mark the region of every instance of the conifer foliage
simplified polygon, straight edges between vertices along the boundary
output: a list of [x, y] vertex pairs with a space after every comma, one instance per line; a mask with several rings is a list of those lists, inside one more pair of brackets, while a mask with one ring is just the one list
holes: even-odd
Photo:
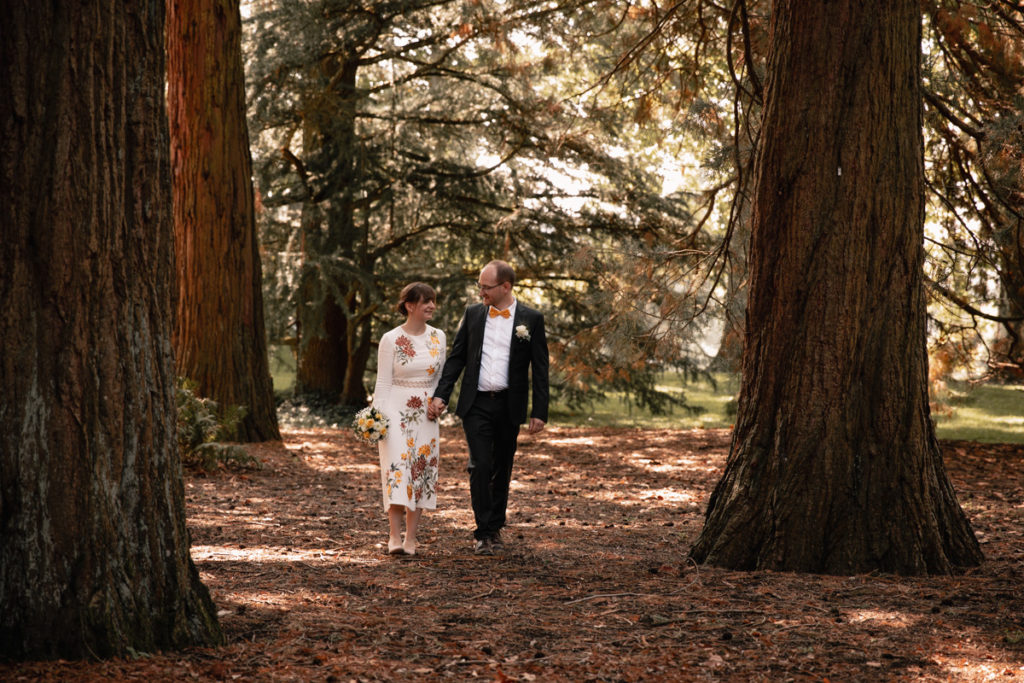
[[966, 366], [977, 356], [987, 361], [993, 378], [1015, 380], [1024, 377], [1024, 97], [1019, 86], [1024, 79], [1024, 11], [1013, 3], [958, 3], [935, 0], [924, 4], [926, 36], [924, 63], [929, 203], [934, 225], [928, 265], [938, 343]]
[[[454, 328], [465, 301], [476, 298], [470, 286], [482, 263], [499, 256], [516, 263], [522, 280], [521, 297], [536, 297], [554, 310], [552, 336], [570, 400], [599, 395], [600, 386], [622, 388], [643, 403], [664, 409], [668, 399], [654, 388], [655, 370], [678, 357], [680, 346], [658, 356], [654, 341], [637, 346], [633, 332], [648, 330], [674, 297], [683, 297], [679, 273], [693, 264], [687, 256], [674, 271], [669, 254], [705, 253], [708, 227], [693, 214], [700, 198], [664, 189], [656, 133], [631, 119], [618, 94], [583, 97], [613, 65], [621, 45], [608, 37], [622, 18], [620, 10], [602, 2], [380, 2], [359, 6], [326, 0], [312, 3], [258, 3], [249, 23], [250, 112], [256, 137], [257, 174], [264, 210], [264, 242], [277, 258], [267, 265], [275, 305], [270, 316], [271, 337], [295, 343], [300, 391], [324, 392], [350, 404], [362, 404], [375, 327], [397, 322], [385, 305], [404, 282], [421, 278], [440, 286], [443, 312], [437, 323]], [[663, 285], [641, 289], [640, 280], [651, 283], [637, 254], [655, 253]], [[649, 17], [629, 17], [636, 34]]]

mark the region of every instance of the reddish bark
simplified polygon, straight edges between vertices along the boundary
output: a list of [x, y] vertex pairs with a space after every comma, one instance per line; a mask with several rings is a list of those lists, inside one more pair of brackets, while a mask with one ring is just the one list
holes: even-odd
[[99, 657], [220, 641], [214, 607], [190, 559], [180, 461], [177, 449], [171, 328], [174, 273], [167, 121], [164, 96], [163, 3], [80, 2], [39, 4], [33, 0], [6, 0], [0, 4], [0, 234], [5, 252], [0, 282], [0, 532], [0, 657]]
[[216, 400], [222, 407], [241, 405], [247, 410], [236, 438], [243, 441], [279, 440], [264, 324], [261, 267], [256, 233], [251, 159], [245, 113], [244, 77], [241, 53], [241, 22], [238, 0], [171, 0], [168, 5], [168, 88], [174, 194], [175, 247], [178, 272], [178, 302], [175, 341], [178, 374], [197, 382], [199, 395]]
[[908, 574], [945, 572], [982, 561], [981, 551], [944, 471], [929, 413], [922, 282], [924, 198], [920, 84], [920, 6], [915, 2], [776, 0], [772, 12], [772, 38], [761, 149], [758, 158], [750, 256], [751, 269], [739, 410], [729, 464], [709, 503], [706, 525], [692, 552], [695, 560], [731, 568], [853, 573], [877, 570]]

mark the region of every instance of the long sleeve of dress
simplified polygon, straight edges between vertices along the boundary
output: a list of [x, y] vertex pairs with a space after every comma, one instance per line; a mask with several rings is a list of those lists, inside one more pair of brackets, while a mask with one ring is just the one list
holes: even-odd
[[393, 369], [395, 349], [391, 333], [389, 333], [382, 336], [378, 346], [377, 374], [372, 402], [374, 406], [380, 409], [387, 404], [393, 381]]
[[447, 350], [446, 341], [446, 334], [442, 331], [438, 331], [440, 342], [440, 354], [435, 367], [440, 369], [433, 374], [433, 380], [429, 392], [430, 397], [434, 396], [440, 381], [446, 359]]

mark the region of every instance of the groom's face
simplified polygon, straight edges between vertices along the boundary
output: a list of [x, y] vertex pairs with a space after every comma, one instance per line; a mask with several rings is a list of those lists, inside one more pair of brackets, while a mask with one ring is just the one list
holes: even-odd
[[511, 288], [508, 283], [498, 283], [496, 270], [492, 267], [485, 267], [481, 272], [478, 281], [478, 289], [481, 300], [485, 305], [494, 306], [498, 308], [506, 308], [508, 304], [509, 293]]

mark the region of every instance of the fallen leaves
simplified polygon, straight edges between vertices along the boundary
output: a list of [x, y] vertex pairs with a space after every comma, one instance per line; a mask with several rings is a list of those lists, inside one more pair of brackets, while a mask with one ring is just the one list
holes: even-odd
[[284, 442], [247, 446], [265, 465], [261, 471], [190, 478], [186, 487], [195, 562], [216, 601], [229, 642], [225, 647], [101, 662], [0, 663], [3, 680], [196, 680], [353, 681], [478, 680], [486, 681], [797, 680], [1024, 681], [1024, 550], [1021, 546], [1024, 450], [1017, 446], [946, 443], [947, 469], [977, 531], [985, 537], [986, 564], [961, 576], [906, 579], [879, 575], [844, 577], [728, 571], [694, 565], [686, 556], [703, 523], [703, 508], [724, 464], [730, 434], [720, 430], [551, 429], [522, 439], [515, 470], [505, 554], [483, 558], [473, 555], [462, 430], [444, 427], [438, 510], [425, 514], [417, 557], [401, 559], [385, 555], [386, 521], [380, 500], [376, 450], [337, 430], [286, 431]]

